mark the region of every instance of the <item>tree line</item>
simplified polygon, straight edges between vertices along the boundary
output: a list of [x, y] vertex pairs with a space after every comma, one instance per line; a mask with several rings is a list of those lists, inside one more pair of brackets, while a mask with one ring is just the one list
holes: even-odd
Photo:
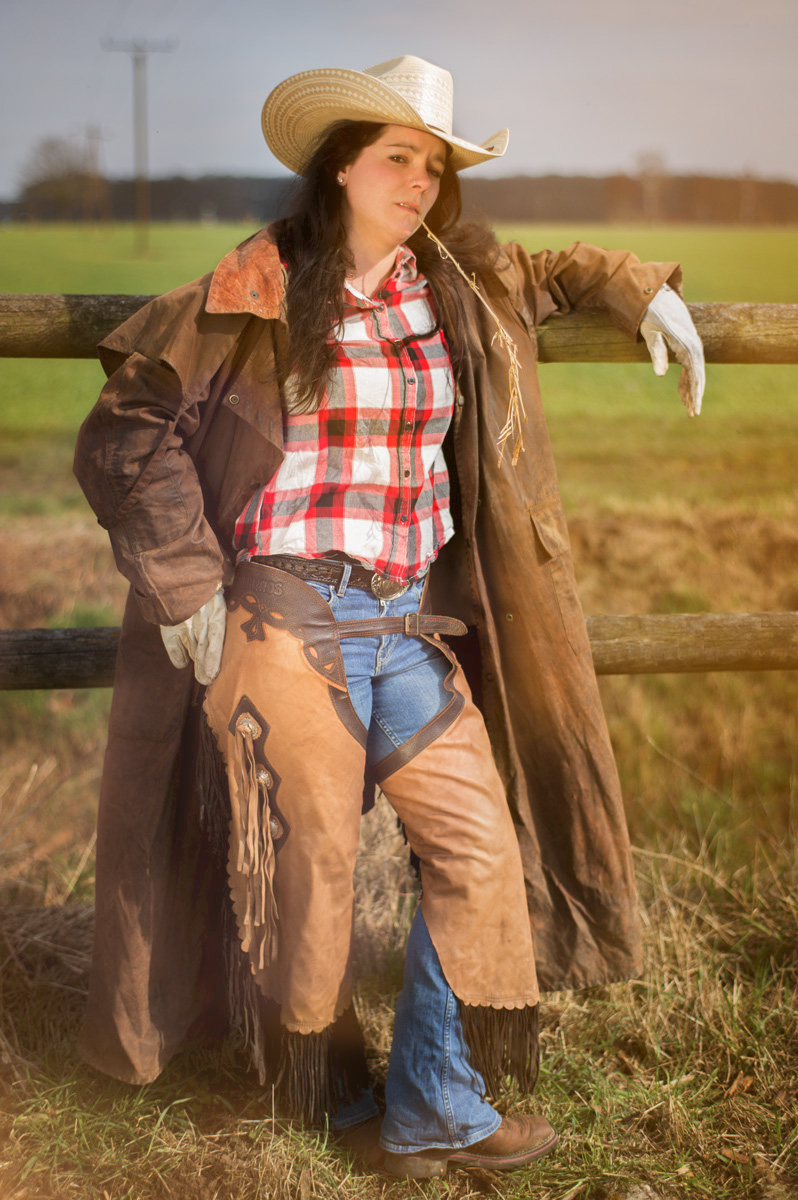
[[[636, 175], [580, 176], [549, 175], [462, 179], [465, 210], [503, 221], [718, 222], [734, 224], [777, 224], [798, 222], [798, 184], [760, 179], [750, 176], [670, 175], [653, 155]], [[17, 199], [2, 206], [5, 219], [45, 221], [111, 220], [132, 221], [136, 216], [135, 179], [108, 180], [95, 169], [87, 169], [85, 158], [65, 141], [54, 138], [40, 142], [26, 167]], [[192, 179], [176, 176], [149, 181], [151, 219], [162, 221], [235, 221], [263, 223], [281, 214], [290, 202], [291, 182], [282, 178], [210, 175]]]

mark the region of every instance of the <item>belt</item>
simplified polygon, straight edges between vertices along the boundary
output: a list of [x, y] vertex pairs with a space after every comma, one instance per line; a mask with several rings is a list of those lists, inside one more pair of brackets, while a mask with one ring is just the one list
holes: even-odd
[[301, 578], [338, 586], [343, 582], [347, 566], [350, 570], [347, 585], [370, 592], [380, 600], [388, 600], [397, 598], [405, 593], [415, 580], [404, 584], [390, 579], [379, 572], [362, 566], [325, 559], [308, 559], [294, 556], [274, 555], [254, 557], [251, 561], [273, 567], [288, 572]]
[[437, 633], [446, 636], [463, 636], [468, 632], [465, 624], [453, 617], [429, 615], [412, 612], [403, 616], [344, 621], [337, 621], [336, 630], [339, 638], [362, 636], [381, 636], [400, 633], [410, 636], [423, 636]]

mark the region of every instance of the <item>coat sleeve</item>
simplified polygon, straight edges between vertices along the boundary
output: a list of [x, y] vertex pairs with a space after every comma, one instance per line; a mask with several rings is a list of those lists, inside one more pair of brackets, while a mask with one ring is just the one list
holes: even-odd
[[74, 465], [75, 474], [101, 525], [108, 530], [118, 568], [132, 584], [144, 619], [157, 624], [174, 624], [190, 616], [212, 596], [223, 573], [223, 555], [216, 537], [205, 518], [202, 491], [193, 462], [184, 447], [184, 439], [196, 430], [199, 418], [197, 404], [186, 404], [178, 373], [163, 362], [134, 351], [112, 372], [97, 402], [79, 432]]
[[554, 314], [564, 315], [573, 310], [606, 312], [615, 325], [634, 338], [648, 305], [665, 282], [681, 293], [682, 273], [678, 263], [641, 263], [632, 252], [608, 251], [584, 242], [577, 242], [559, 253], [546, 250], [530, 256], [517, 242], [505, 247], [514, 265], [523, 298], [536, 327]]

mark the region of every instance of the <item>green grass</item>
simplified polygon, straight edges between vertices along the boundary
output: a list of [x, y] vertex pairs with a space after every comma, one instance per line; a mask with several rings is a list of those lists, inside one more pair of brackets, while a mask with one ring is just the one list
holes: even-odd
[[[160, 293], [207, 272], [234, 246], [255, 231], [255, 226], [240, 224], [201, 225], [173, 223], [152, 225], [150, 252], [142, 258], [135, 253], [135, 236], [132, 226], [8, 225], [0, 233], [0, 292], [91, 292]], [[500, 240], [518, 240], [532, 252], [543, 248], [560, 249], [579, 239], [611, 249], [630, 249], [643, 259], [679, 260], [684, 266], [686, 298], [692, 300], [798, 302], [798, 229], [782, 228], [703, 226], [523, 225], [498, 225]]]
[[28, 293], [114, 293], [147, 294], [164, 292], [211, 271], [226, 253], [256, 230], [257, 226], [238, 224], [202, 225], [174, 223], [152, 225], [149, 253], [143, 256], [136, 255], [134, 229], [129, 225], [93, 226], [65, 225], [8, 225], [0, 233], [0, 291]]
[[563, 225], [502, 224], [496, 228], [501, 240], [517, 240], [531, 251], [546, 248], [560, 250], [578, 239], [611, 250], [631, 250], [642, 260], [677, 261], [683, 266], [685, 299], [694, 302], [702, 301], [798, 303], [798, 229], [791, 227], [770, 228], [731, 226]]
[[[659, 380], [646, 365], [558, 364], [541, 367], [541, 382], [567, 509], [576, 511], [586, 503], [628, 504], [677, 494], [698, 505], [735, 500], [766, 508], [794, 487], [793, 446], [798, 435], [798, 405], [793, 367], [709, 367], [704, 413], [697, 422], [687, 419], [676, 391], [677, 368]], [[211, 269], [227, 250], [253, 231], [248, 226], [153, 226], [151, 255], [136, 259], [131, 228], [7, 227], [1, 236], [0, 291], [158, 293]], [[98, 364], [87, 361], [0, 361], [0, 464], [10, 485], [0, 500], [0, 520], [83, 502], [69, 475], [70, 444], [104, 381]], [[524, 226], [500, 228], [500, 236], [518, 238], [531, 250], [546, 246], [561, 248], [578, 236], [610, 248], [631, 247], [641, 256], [683, 261], [688, 299], [798, 302], [798, 232], [787, 230], [692, 228]]]

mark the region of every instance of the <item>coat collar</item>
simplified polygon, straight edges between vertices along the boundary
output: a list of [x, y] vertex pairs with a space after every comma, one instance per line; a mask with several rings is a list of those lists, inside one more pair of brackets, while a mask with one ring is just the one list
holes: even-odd
[[267, 227], [240, 244], [221, 261], [213, 273], [205, 308], [207, 312], [223, 314], [249, 313], [264, 319], [284, 319], [286, 281], [272, 227]]
[[[213, 273], [205, 308], [207, 312], [224, 314], [247, 313], [266, 319], [285, 319], [286, 272], [281, 263], [272, 225], [267, 226], [239, 245], [222, 260]], [[520, 305], [519, 286], [516, 272], [510, 258], [503, 247], [493, 267], [495, 276], [516, 307]]]

